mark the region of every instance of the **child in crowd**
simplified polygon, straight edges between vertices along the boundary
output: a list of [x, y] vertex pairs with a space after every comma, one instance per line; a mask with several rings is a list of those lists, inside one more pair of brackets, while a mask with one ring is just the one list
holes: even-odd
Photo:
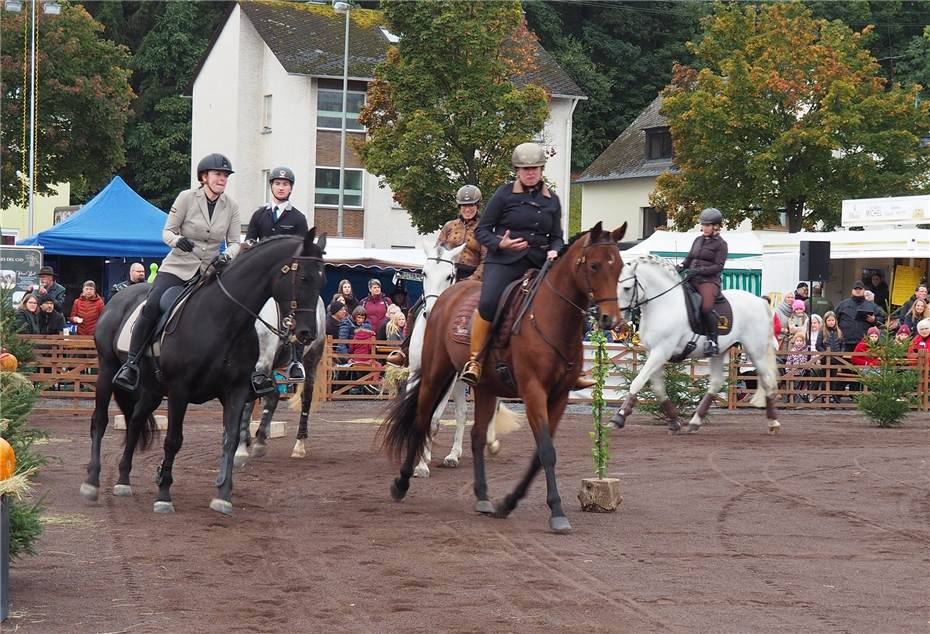
[[866, 336], [856, 345], [851, 358], [852, 362], [857, 365], [866, 366], [866, 372], [879, 365], [880, 361], [879, 357], [872, 350], [878, 343], [880, 335], [879, 327], [873, 326], [868, 329]]
[[807, 337], [804, 331], [798, 330], [791, 336], [788, 347], [788, 354], [786, 362], [786, 370], [793, 373], [795, 380], [794, 384], [795, 402], [799, 400], [807, 402], [809, 399], [807, 394], [802, 394], [806, 387], [806, 382], [800, 379], [807, 376], [808, 370], [802, 366], [809, 363], [809, 356], [807, 353]]
[[789, 317], [787, 327], [788, 327], [789, 337], [798, 331], [806, 333], [808, 317], [805, 311], [806, 308], [803, 300], [797, 299], [792, 302], [792, 313]]
[[[385, 340], [389, 341], [402, 342], [405, 336], [406, 324], [406, 317], [403, 312], [397, 309], [391, 317], [385, 328], [386, 334]], [[391, 308], [396, 308], [396, 305], [392, 305]]]
[[909, 346], [911, 342], [911, 328], [906, 324], [902, 324], [899, 328], [895, 336], [895, 341], [899, 344], [903, 344]]
[[912, 342], [908, 353], [908, 357], [916, 362], [918, 359], [918, 353], [922, 351], [926, 354], [927, 362], [930, 365], [930, 318], [925, 318], [917, 323], [917, 333]]

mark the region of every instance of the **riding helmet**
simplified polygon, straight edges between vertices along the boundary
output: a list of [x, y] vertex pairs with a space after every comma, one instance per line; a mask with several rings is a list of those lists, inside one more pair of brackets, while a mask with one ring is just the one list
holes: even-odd
[[476, 205], [480, 203], [482, 199], [482, 194], [479, 188], [473, 185], [465, 185], [458, 190], [456, 196], [456, 201], [459, 206], [466, 205]]
[[212, 153], [202, 158], [197, 167], [197, 175], [199, 180], [202, 173], [210, 170], [223, 171], [230, 175], [234, 173], [231, 163], [227, 157], [219, 153]]
[[723, 225], [723, 217], [721, 212], [715, 208], [706, 208], [701, 213], [699, 217], [699, 221], [701, 225], [711, 224], [718, 225]]
[[274, 167], [269, 174], [268, 181], [271, 182], [278, 179], [288, 180], [291, 184], [293, 186], [295, 182], [295, 177], [293, 171], [289, 168], [284, 166]]
[[544, 149], [538, 143], [527, 142], [519, 145], [515, 148], [512, 154], [512, 165], [515, 167], [540, 167], [545, 165], [546, 161], [546, 154]]

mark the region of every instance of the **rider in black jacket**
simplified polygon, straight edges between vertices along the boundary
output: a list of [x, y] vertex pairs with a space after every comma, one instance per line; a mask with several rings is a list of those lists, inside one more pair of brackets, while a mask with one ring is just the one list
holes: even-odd
[[690, 269], [689, 283], [701, 296], [702, 320], [707, 333], [706, 354], [712, 356], [718, 354], [718, 315], [714, 308], [715, 300], [721, 289], [721, 274], [728, 255], [728, 245], [719, 234], [723, 221], [722, 213], [714, 208], [707, 208], [700, 213], [702, 235], [696, 238], [687, 257], [678, 267], [679, 270]]

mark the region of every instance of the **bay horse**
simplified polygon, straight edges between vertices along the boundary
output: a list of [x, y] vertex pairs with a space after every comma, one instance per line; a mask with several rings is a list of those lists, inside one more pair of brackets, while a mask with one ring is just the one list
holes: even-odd
[[[421, 366], [423, 343], [429, 314], [439, 296], [452, 286], [456, 278], [456, 264], [465, 244], [449, 249], [442, 245], [433, 246], [424, 241], [422, 247], [427, 257], [422, 269], [423, 275], [423, 309], [415, 314], [413, 319], [409, 320], [412, 325], [409, 344], [408, 367], [411, 375], [418, 374]], [[457, 468], [461, 456], [466, 420], [466, 400], [465, 383], [456, 380], [437, 407], [433, 415], [430, 436], [427, 440], [420, 459], [414, 470], [414, 476], [424, 478], [430, 475], [429, 465], [433, 439], [440, 429], [440, 421], [450, 397], [453, 401], [456, 424], [452, 447], [442, 462], [442, 467]], [[497, 438], [498, 431], [503, 435], [519, 428], [519, 418], [500, 401], [488, 426], [486, 443], [489, 452], [493, 455], [500, 451], [500, 442]], [[406, 390], [413, 389], [414, 381], [407, 380]]]
[[[319, 297], [316, 308], [316, 326], [317, 338], [309, 345], [303, 346], [302, 361], [306, 369], [306, 378], [298, 387], [292, 399], [292, 404], [298, 403], [300, 414], [295, 444], [291, 454], [292, 459], [306, 457], [305, 441], [309, 436], [309, 415], [313, 403], [321, 401], [322, 395], [318, 392], [325, 389], [325, 381], [321, 373], [325, 371], [321, 362], [325, 344], [326, 312], [323, 302]], [[240, 441], [235, 454], [235, 467], [243, 467], [250, 454], [247, 447], [251, 444], [251, 458], [259, 458], [266, 455], [270, 424], [279, 403], [281, 394], [276, 390], [262, 396], [262, 412], [260, 424], [253, 441], [249, 436], [252, 411], [257, 397], [253, 391], [246, 403], [240, 425]], [[263, 306], [255, 323], [255, 328], [259, 343], [259, 357], [254, 370], [273, 378], [274, 368], [280, 367], [291, 358], [290, 344], [281, 340], [274, 331], [267, 327], [265, 323], [278, 323], [280, 319], [277, 303], [272, 297]]]
[[[583, 356], [582, 339], [588, 305], [596, 304], [599, 324], [606, 330], [615, 326], [620, 316], [616, 295], [619, 276], [623, 265], [618, 246], [626, 230], [626, 224], [612, 232], [603, 231], [601, 223], [572, 239], [548, 270], [529, 304], [522, 327], [512, 335], [506, 348], [491, 348], [485, 356], [482, 377], [474, 391], [475, 421], [471, 434], [477, 512], [506, 518], [516, 507], [541, 467], [545, 470], [551, 531], [567, 534], [572, 528], [563, 510], [555, 476], [556, 451], [552, 439], [567, 404], [569, 391], [582, 371]], [[449, 337], [462, 301], [479, 291], [480, 283], [467, 281], [456, 284], [438, 298], [427, 323], [421, 370], [412, 389], [398, 396], [390, 407], [379, 432], [384, 449], [403, 464], [390, 489], [394, 500], [403, 500], [408, 490], [415, 460], [421, 455], [428, 437], [431, 416], [469, 357], [469, 346]], [[489, 498], [485, 472], [484, 453], [487, 429], [498, 396], [522, 398], [537, 447], [526, 473], [514, 490], [495, 505]], [[513, 387], [494, 368], [500, 363], [506, 364], [513, 378]]]
[[218, 275], [210, 275], [169, 321], [156, 363], [149, 355], [140, 360], [140, 384], [132, 393], [113, 388], [113, 376], [126, 358], [116, 347], [124, 323], [147, 296], [147, 285], [134, 285], [118, 293], [107, 306], [96, 326], [95, 338], [99, 369], [91, 428], [91, 458], [80, 494], [88, 500], [98, 499], [101, 443], [108, 423], [108, 406], [113, 393], [127, 421], [125, 444], [114, 496], [132, 496], [130, 477], [134, 449], [148, 447], [155, 430], [152, 414], [167, 394], [168, 428], [164, 444], [164, 456], [155, 479], [159, 488], [154, 507], [155, 512], [174, 512], [170, 491], [173, 463], [182, 443], [183, 420], [189, 403], [202, 403], [218, 397], [223, 406], [223, 448], [216, 480], [218, 491], [209, 508], [227, 515], [232, 513], [231, 499], [233, 464], [244, 403], [251, 390], [250, 378], [258, 355], [258, 343], [254, 325], [258, 310], [272, 296], [293, 326], [292, 335], [303, 344], [317, 339], [316, 306], [324, 282], [323, 259], [326, 235], [315, 241], [315, 228], [304, 238], [289, 236], [271, 238], [241, 253]]
[[[611, 420], [612, 427], [621, 428], [634, 407], [636, 394], [649, 382], [669, 421], [669, 430], [674, 433], [680, 429], [676, 410], [665, 389], [665, 378], [662, 369], [671, 357], [684, 351], [687, 344], [694, 336], [688, 318], [682, 280], [670, 261], [656, 256], [648, 255], [627, 262], [619, 288], [619, 301], [622, 310], [641, 309], [640, 341], [649, 351], [646, 361], [632, 382], [623, 403]], [[759, 377], [759, 388], [751, 400], [753, 407], [766, 407], [770, 433], [777, 433], [780, 427], [774, 404], [777, 387], [777, 369], [772, 334], [772, 313], [766, 301], [746, 291], [731, 289], [722, 292], [732, 308], [733, 317], [730, 331], [719, 336], [719, 354], [711, 357], [708, 390], [689, 423], [688, 431], [692, 433], [700, 430], [715, 395], [724, 384], [723, 361], [728, 349], [740, 343], [756, 367]], [[703, 343], [700, 339], [691, 357], [703, 357]]]

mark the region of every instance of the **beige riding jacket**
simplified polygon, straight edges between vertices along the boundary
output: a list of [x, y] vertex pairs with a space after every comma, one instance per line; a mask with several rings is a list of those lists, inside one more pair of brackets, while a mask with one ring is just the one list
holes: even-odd
[[[226, 253], [233, 258], [239, 253], [241, 228], [238, 204], [224, 192], [218, 197], [211, 220], [208, 212], [206, 197], [202, 186], [180, 192], [171, 208], [162, 233], [163, 241], [173, 249], [162, 262], [159, 272], [171, 273], [184, 280], [191, 279], [199, 269], [202, 273], [219, 253], [220, 245], [226, 241]], [[175, 247], [182, 236], [194, 241], [195, 247], [192, 252], [185, 252]]]

